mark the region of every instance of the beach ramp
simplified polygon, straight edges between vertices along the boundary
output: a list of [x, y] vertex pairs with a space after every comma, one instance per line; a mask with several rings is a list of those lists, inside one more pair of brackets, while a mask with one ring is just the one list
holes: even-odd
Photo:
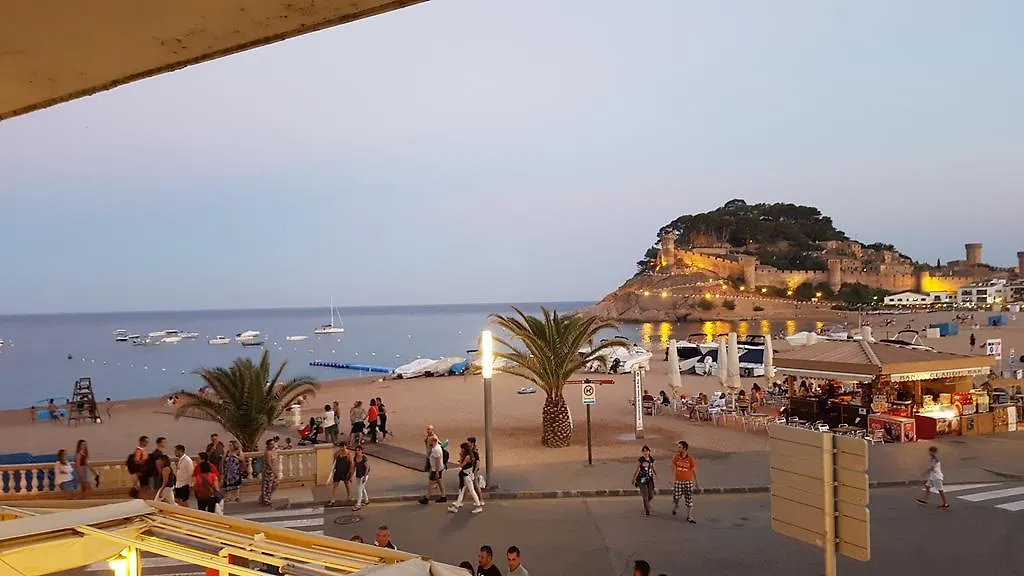
[[425, 453], [415, 451], [392, 445], [388, 445], [380, 443], [365, 443], [362, 448], [366, 454], [385, 461], [419, 472], [423, 472], [426, 464], [426, 457]]

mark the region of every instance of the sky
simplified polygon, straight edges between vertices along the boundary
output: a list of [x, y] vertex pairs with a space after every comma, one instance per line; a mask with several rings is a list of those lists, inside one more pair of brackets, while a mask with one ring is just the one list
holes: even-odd
[[964, 242], [984, 242], [987, 262], [1009, 266], [1024, 243], [1019, 227], [1024, 179], [1024, 77], [1022, 73], [1024, 3], [1013, 0], [723, 1], [647, 0], [631, 11], [617, 0], [433, 0], [426, 3], [196, 66], [0, 123], [0, 314], [302, 306], [325, 305], [331, 297], [340, 306], [599, 299], [626, 280], [661, 226], [682, 214], [710, 210], [731, 199], [814, 204], [857, 240], [890, 242], [919, 261], [962, 259]]

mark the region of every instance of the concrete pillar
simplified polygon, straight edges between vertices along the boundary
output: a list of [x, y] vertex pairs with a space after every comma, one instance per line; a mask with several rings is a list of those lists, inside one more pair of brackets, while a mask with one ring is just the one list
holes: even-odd
[[670, 272], [675, 268], [676, 259], [675, 246], [676, 237], [674, 232], [670, 230], [666, 230], [661, 233], [660, 239], [659, 262], [659, 269]]
[[834, 292], [838, 292], [842, 285], [842, 259], [830, 259], [827, 261], [828, 271], [828, 281], [830, 289]]
[[982, 254], [983, 243], [965, 243], [966, 257], [966, 261], [968, 265], [978, 265], [983, 263]]

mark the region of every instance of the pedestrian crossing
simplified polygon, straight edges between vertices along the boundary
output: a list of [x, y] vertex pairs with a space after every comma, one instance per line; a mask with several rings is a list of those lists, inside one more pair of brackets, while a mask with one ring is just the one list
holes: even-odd
[[[241, 513], [230, 513], [230, 507], [227, 516], [243, 519], [279, 528], [293, 529], [311, 534], [324, 535], [324, 506], [310, 506], [308, 507], [290, 508], [278, 510], [257, 510]], [[194, 576], [206, 574], [204, 568], [175, 559], [144, 553], [141, 560], [143, 574], [150, 576]], [[109, 572], [110, 568], [106, 562], [91, 564], [85, 568], [84, 576], [100, 576], [96, 573]]]
[[992, 507], [996, 509], [1012, 512], [1024, 511], [1024, 483], [995, 482], [997, 483], [956, 484], [944, 486], [944, 490], [952, 503], [958, 500]]

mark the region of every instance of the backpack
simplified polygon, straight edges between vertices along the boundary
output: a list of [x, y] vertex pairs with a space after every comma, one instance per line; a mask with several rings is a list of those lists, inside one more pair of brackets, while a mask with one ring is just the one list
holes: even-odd
[[127, 469], [130, 474], [135, 475], [141, 472], [141, 466], [135, 459], [135, 451], [129, 454], [126, 460], [126, 465]]
[[442, 462], [443, 464], [442, 469], [447, 470], [449, 461], [449, 454], [448, 450], [444, 447], [442, 447]]
[[209, 500], [215, 498], [215, 487], [206, 474], [199, 474], [194, 488], [196, 499]]

